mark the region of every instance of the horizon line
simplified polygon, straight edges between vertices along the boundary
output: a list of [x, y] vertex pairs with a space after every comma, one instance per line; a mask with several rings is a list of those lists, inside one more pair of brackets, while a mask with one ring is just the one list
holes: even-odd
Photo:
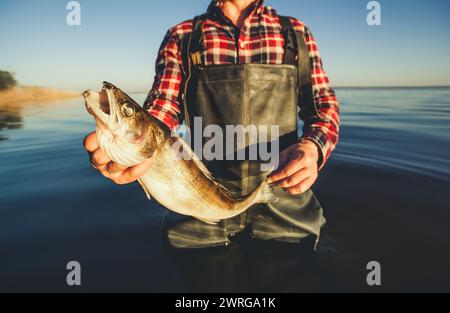
[[387, 89], [392, 88], [390, 89], [409, 88], [450, 88], [450, 84], [448, 85], [444, 85], [438, 84], [440, 85], [399, 85], [385, 86], [381, 85], [377, 86], [351, 86], [353, 85], [345, 86], [332, 86], [332, 88], [337, 89], [349, 88], [354, 89], [359, 89], [357, 88], [365, 89], [363, 88], [370, 89], [379, 89], [377, 88], [383, 89]]
[[[331, 86], [332, 89], [412, 89], [417, 88], [415, 89], [438, 88], [450, 88], [450, 84], [448, 85], [413, 85], [381, 86], [383, 85], [375, 86], [351, 86], [353, 85], [346, 86], [340, 85], [342, 86]], [[68, 87], [70, 88], [46, 86], [30, 85], [24, 85], [20, 84], [16, 87], [34, 87], [64, 91], [68, 91], [79, 92], [78, 88], [74, 88]], [[150, 90], [144, 90], [134, 89], [130, 88], [127, 92], [131, 94], [142, 93], [148, 93]]]
[[[450, 88], [450, 85], [399, 85], [397, 86], [331, 86], [332, 89], [412, 89], [417, 88], [415, 89], [438, 88]], [[129, 93], [147, 93], [150, 91], [141, 91], [136, 90], [132, 91], [129, 91]]]

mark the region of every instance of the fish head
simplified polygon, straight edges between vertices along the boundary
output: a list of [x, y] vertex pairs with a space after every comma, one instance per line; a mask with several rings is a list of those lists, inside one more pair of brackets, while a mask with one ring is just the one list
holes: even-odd
[[157, 148], [161, 131], [158, 124], [154, 120], [144, 109], [125, 93], [111, 83], [104, 82], [102, 88], [99, 92], [92, 90], [87, 90], [83, 94], [87, 111], [93, 116], [96, 122], [99, 147], [105, 151], [112, 160], [120, 164], [129, 166], [137, 164], [152, 156]]

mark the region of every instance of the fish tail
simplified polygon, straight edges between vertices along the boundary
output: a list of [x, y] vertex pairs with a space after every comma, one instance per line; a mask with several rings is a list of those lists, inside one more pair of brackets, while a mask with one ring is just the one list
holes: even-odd
[[273, 190], [270, 184], [266, 181], [262, 183], [262, 184], [256, 191], [256, 196], [255, 203], [274, 203], [278, 201], [279, 199], [273, 194]]

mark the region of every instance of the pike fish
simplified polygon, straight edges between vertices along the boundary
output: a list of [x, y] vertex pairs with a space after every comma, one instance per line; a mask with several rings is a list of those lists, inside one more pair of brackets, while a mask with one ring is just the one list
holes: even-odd
[[112, 161], [125, 166], [134, 166], [149, 158], [155, 157], [149, 169], [138, 181], [147, 195], [149, 199], [154, 198], [162, 205], [168, 209], [182, 215], [191, 216], [206, 223], [215, 224], [222, 220], [231, 218], [242, 213], [255, 204], [275, 202], [277, 200], [273, 194], [271, 188], [267, 182], [262, 183], [256, 190], [244, 197], [236, 197], [226, 188], [215, 180], [213, 176], [204, 165], [196, 156], [188, 144], [180, 137], [172, 133], [168, 126], [148, 113], [130, 97], [118, 88], [108, 82], [104, 82], [101, 91], [87, 90], [83, 94], [87, 111], [93, 116], [96, 122], [96, 131], [99, 147], [104, 150]]

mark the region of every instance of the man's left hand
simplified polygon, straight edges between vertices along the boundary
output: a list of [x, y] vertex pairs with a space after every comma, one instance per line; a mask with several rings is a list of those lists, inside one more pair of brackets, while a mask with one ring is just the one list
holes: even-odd
[[318, 175], [318, 167], [319, 151], [317, 145], [311, 141], [305, 140], [300, 143], [291, 146], [280, 153], [279, 164], [279, 169], [269, 175], [268, 182], [279, 186], [292, 195], [300, 194], [305, 192], [310, 189], [317, 179]]

